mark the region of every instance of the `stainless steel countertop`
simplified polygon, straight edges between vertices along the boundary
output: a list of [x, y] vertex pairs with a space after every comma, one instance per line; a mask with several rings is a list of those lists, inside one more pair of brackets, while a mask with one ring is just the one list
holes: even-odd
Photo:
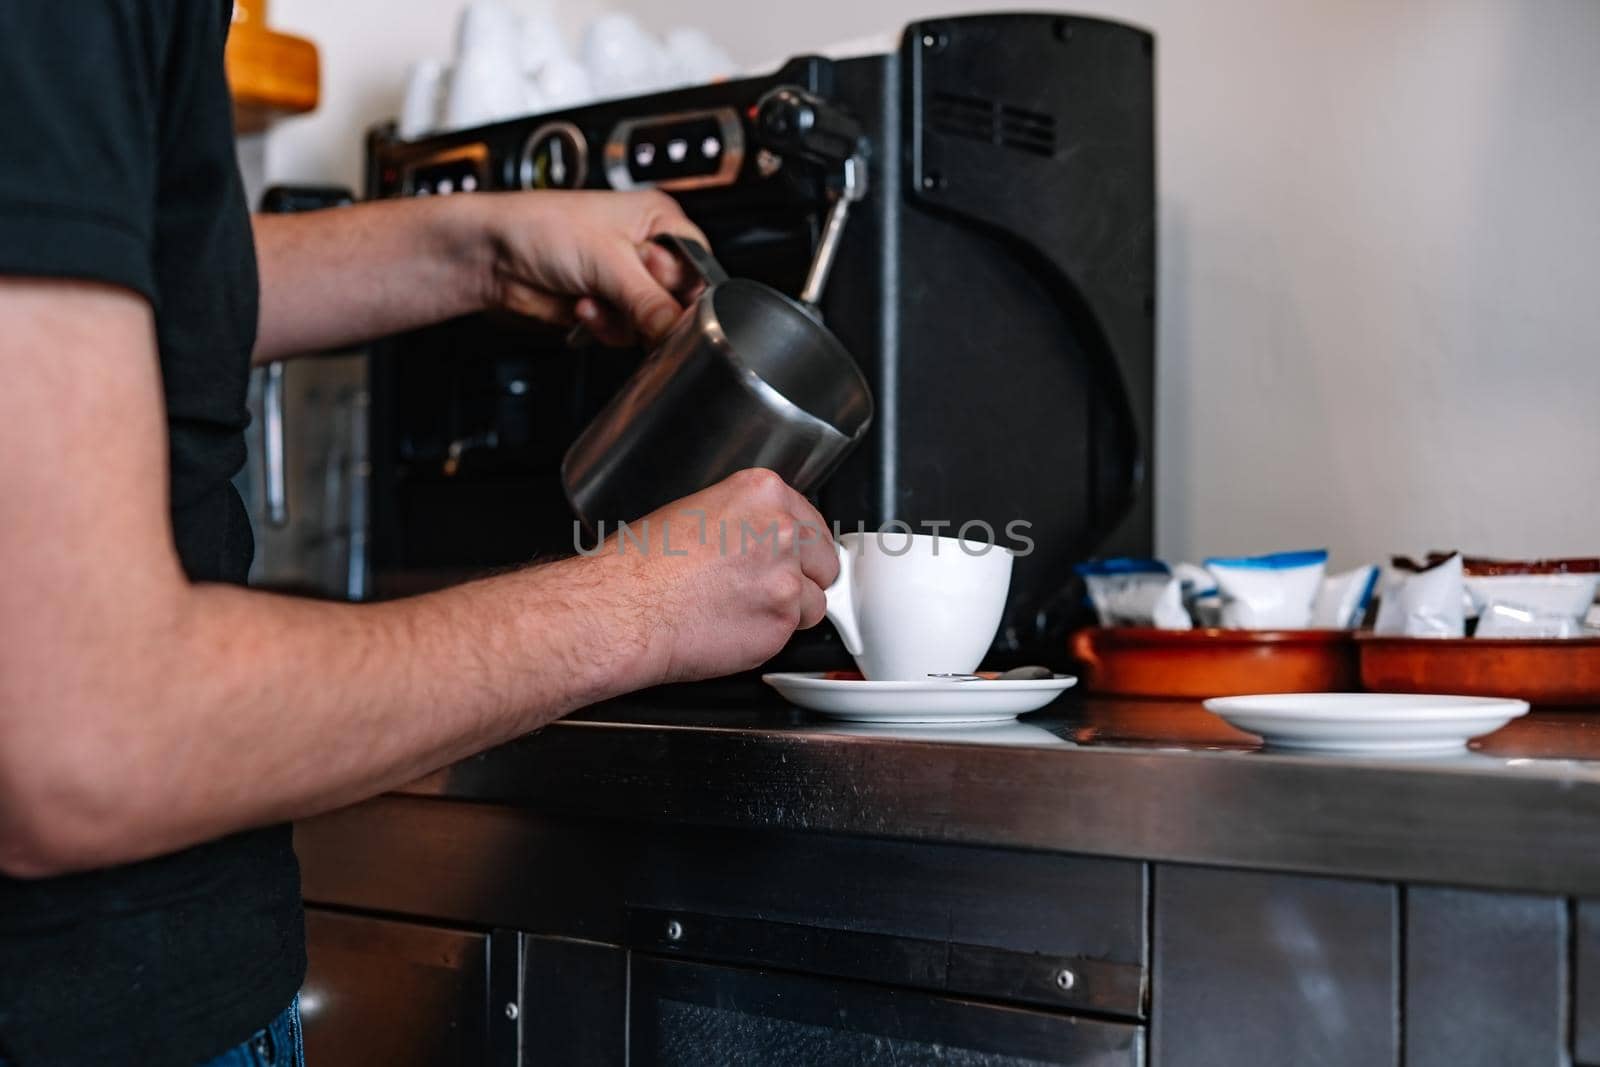
[[1064, 699], [1014, 724], [942, 730], [834, 725], [785, 704], [753, 682], [659, 693], [603, 705], [425, 779], [404, 793], [529, 807], [561, 814], [876, 836], [1368, 878], [1600, 896], [1600, 709], [1536, 711], [1456, 757], [1413, 759], [1273, 753], [1190, 702]]

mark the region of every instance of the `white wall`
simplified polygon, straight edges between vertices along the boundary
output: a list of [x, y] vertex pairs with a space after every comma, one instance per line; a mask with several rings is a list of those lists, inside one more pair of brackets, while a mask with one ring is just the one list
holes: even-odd
[[[1086, 0], [1072, 9], [1130, 20], [1158, 35], [1161, 221], [1158, 549], [1174, 557], [1328, 544], [1342, 564], [1447, 545], [1503, 554], [1600, 553], [1600, 1], [1581, 0]], [[361, 122], [395, 110], [403, 62], [448, 40], [449, 4], [275, 0], [273, 21], [316, 37], [328, 63], [325, 111], [273, 134], [268, 166], [274, 176], [355, 178]], [[885, 30], [941, 10], [910, 0], [815, 0], [803, 5], [754, 5], [726, 0], [629, 0], [621, 5], [658, 29], [684, 22], [713, 27], [739, 60], [750, 64]], [[379, 18], [390, 28], [378, 38], [361, 32]]]

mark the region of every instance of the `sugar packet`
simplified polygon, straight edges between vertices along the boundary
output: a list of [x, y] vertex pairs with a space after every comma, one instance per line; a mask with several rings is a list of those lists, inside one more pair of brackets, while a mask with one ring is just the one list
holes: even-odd
[[1314, 600], [1310, 626], [1320, 629], [1353, 629], [1359, 627], [1366, 614], [1378, 582], [1380, 568], [1375, 565], [1367, 565], [1324, 578]]
[[1118, 557], [1079, 564], [1075, 569], [1084, 580], [1090, 598], [1102, 626], [1138, 626], [1177, 630], [1192, 629], [1192, 623], [1183, 602], [1182, 585], [1166, 563], [1158, 560]]
[[1179, 580], [1184, 604], [1195, 626], [1199, 628], [1212, 628], [1220, 626], [1222, 603], [1215, 579], [1203, 566], [1187, 562], [1180, 562], [1172, 566], [1172, 574]]
[[1327, 550], [1308, 550], [1249, 557], [1214, 557], [1206, 559], [1205, 566], [1216, 582], [1221, 599], [1221, 625], [1230, 628], [1255, 629], [1303, 629], [1310, 625], [1313, 604], [1326, 570]]
[[1464, 637], [1466, 615], [1462, 557], [1458, 552], [1423, 566], [1403, 557], [1394, 557], [1381, 591], [1374, 632], [1378, 634], [1420, 637]]
[[1600, 559], [1503, 560], [1478, 557], [1462, 557], [1468, 616], [1479, 619], [1474, 635], [1484, 637], [1584, 637], [1584, 618], [1592, 607], [1600, 580]]

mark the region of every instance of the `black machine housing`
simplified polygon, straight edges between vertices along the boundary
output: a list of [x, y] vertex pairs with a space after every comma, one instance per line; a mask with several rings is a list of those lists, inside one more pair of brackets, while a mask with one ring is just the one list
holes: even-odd
[[[796, 58], [771, 75], [610, 102], [404, 143], [378, 129], [369, 141], [368, 197], [558, 186], [598, 189], [659, 186], [676, 195], [729, 271], [797, 293], [818, 238], [830, 177], [820, 165], [764, 150], [754, 105], [771, 89], [789, 84], [849, 113], [867, 134], [869, 192], [853, 211], [821, 306], [826, 322], [861, 365], [875, 394], [878, 415], [863, 444], [816, 495], [821, 512], [846, 529], [902, 521], [925, 533], [982, 521], [1006, 544], [1033, 543], [1017, 560], [995, 661], [1048, 657], [1082, 609], [1070, 567], [1091, 554], [1151, 552], [1155, 269], [1154, 42], [1147, 32], [1109, 21], [1046, 13], [941, 18], [908, 26], [899, 52], [851, 59]], [[371, 363], [371, 562], [378, 596], [409, 592], [574, 548], [573, 518], [558, 480], [563, 451], [638, 362], [640, 352], [568, 351], [558, 331], [483, 314], [386, 340]], [[788, 657], [795, 666], [845, 661], [830, 631], [796, 643]]]

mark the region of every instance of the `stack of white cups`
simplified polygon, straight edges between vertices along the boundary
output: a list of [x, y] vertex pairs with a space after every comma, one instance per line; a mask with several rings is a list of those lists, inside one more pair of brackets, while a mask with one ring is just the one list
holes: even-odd
[[400, 137], [414, 139], [439, 130], [468, 127], [519, 116], [582, 105], [595, 100], [647, 93], [682, 85], [702, 83], [733, 73], [732, 59], [703, 32], [689, 27], [671, 31], [662, 43], [626, 14], [611, 13], [598, 16], [585, 30], [579, 59], [574, 57], [560, 29], [551, 0], [521, 0], [515, 9], [504, 0], [472, 0], [461, 13], [452, 65], [432, 59], [420, 60], [411, 68], [399, 122]]
[[506, 5], [495, 0], [476, 0], [464, 9], [459, 23], [455, 61], [443, 118], [446, 128], [455, 128], [491, 122], [525, 113], [529, 102], [519, 54], [522, 41], [521, 26], [516, 14]]

